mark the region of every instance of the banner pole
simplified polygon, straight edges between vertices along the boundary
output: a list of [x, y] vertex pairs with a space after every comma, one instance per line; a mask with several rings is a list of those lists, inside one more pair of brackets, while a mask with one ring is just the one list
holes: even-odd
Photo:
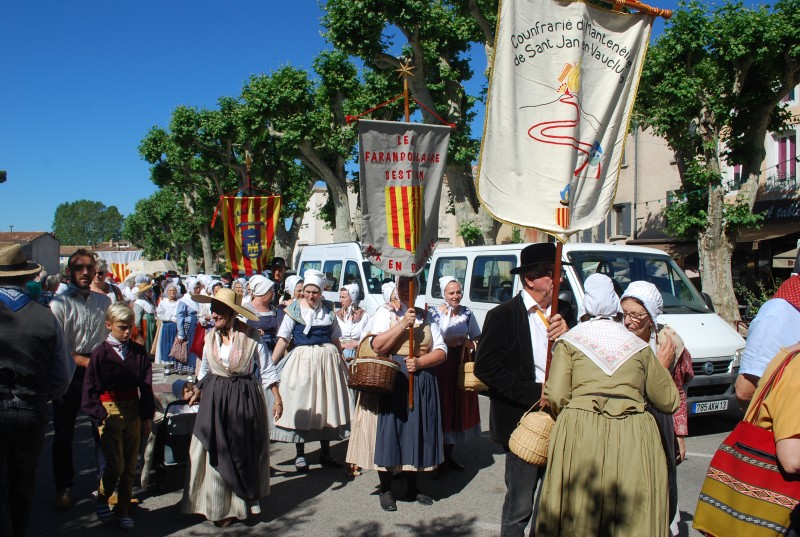
[[[414, 374], [409, 372], [408, 383], [408, 410], [411, 411], [414, 409]], [[413, 308], [415, 301], [415, 283], [414, 285], [415, 278], [411, 277], [409, 280], [409, 308]], [[414, 344], [414, 325], [408, 328], [409, 340], [409, 356], [414, 357], [415, 353]]]
[[[558, 304], [559, 300], [558, 295], [561, 281], [562, 259], [563, 245], [562, 241], [557, 240], [555, 259], [553, 274], [553, 293], [552, 297], [550, 317], [558, 314]], [[552, 359], [552, 351], [554, 343], [552, 340], [548, 339], [548, 344], [546, 361], [545, 384], [549, 376], [549, 372]]]
[[[409, 90], [408, 77], [412, 75], [413, 68], [408, 59], [397, 71], [403, 80], [404, 115], [406, 123], [410, 122]], [[408, 377], [408, 410], [412, 411], [414, 407], [414, 397], [413, 393], [414, 387], [414, 373], [409, 372]], [[415, 301], [415, 294], [414, 277], [410, 277], [409, 282], [409, 302], [408, 307], [413, 309]], [[414, 358], [414, 325], [408, 328], [409, 344], [409, 356]]]

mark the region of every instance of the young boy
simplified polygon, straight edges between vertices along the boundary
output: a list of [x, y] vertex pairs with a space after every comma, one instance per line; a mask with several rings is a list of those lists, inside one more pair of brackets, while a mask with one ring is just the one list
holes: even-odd
[[[135, 317], [133, 310], [125, 304], [117, 302], [108, 308], [106, 315], [106, 327], [110, 332], [106, 340], [93, 351], [86, 372], [83, 389], [83, 411], [99, 424], [100, 444], [106, 459], [106, 465], [98, 492], [96, 514], [103, 523], [112, 523], [115, 517], [122, 529], [131, 530], [134, 526], [133, 519], [128, 515], [139, 447], [141, 423], [145, 422], [147, 428], [153, 418], [155, 405], [152, 388], [152, 373], [150, 361], [143, 346], [130, 340]], [[107, 500], [118, 486], [118, 501], [112, 514]]]

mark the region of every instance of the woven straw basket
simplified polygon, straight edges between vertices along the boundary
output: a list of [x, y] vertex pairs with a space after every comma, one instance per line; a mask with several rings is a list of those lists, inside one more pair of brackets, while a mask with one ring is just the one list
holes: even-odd
[[522, 417], [517, 427], [512, 433], [509, 440], [509, 450], [524, 461], [535, 466], [544, 466], [547, 462], [547, 453], [551, 430], [555, 422], [548, 412], [542, 411], [528, 411]]
[[472, 352], [465, 347], [462, 347], [461, 360], [459, 365], [458, 386], [461, 389], [467, 391], [484, 391], [488, 390], [488, 387], [474, 375], [474, 362], [472, 356]]
[[349, 387], [355, 390], [374, 393], [391, 393], [393, 389], [396, 375], [400, 370], [400, 366], [389, 357], [377, 355], [371, 348], [371, 336], [361, 341], [357, 350], [356, 357], [350, 370]]

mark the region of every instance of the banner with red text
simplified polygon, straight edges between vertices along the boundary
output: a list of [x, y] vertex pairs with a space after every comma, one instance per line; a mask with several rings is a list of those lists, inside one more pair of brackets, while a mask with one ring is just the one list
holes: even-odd
[[502, 0], [478, 172], [478, 192], [482, 205], [496, 219], [522, 226], [541, 229], [562, 239], [603, 222], [615, 196], [626, 136], [653, 20], [651, 15], [614, 12], [585, 3], [548, 0]]
[[391, 274], [411, 276], [420, 272], [430, 257], [438, 239], [439, 210], [442, 181], [446, 164], [450, 127], [413, 123], [359, 120], [359, 133], [360, 188], [362, 216], [362, 251], [372, 264]]
[[279, 196], [251, 197], [234, 197], [226, 196], [221, 199], [221, 214], [223, 222], [226, 256], [226, 269], [234, 276], [259, 274], [268, 268], [270, 253], [279, 219], [281, 201]]

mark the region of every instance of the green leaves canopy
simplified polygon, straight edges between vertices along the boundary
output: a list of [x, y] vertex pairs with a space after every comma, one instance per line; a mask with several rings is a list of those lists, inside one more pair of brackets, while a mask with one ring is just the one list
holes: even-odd
[[89, 200], [80, 200], [73, 202], [66, 202], [59, 205], [56, 209], [52, 226], [53, 232], [63, 245], [86, 245], [93, 246], [112, 239], [119, 239], [123, 222], [123, 217], [115, 206], [106, 207], [103, 203]]

